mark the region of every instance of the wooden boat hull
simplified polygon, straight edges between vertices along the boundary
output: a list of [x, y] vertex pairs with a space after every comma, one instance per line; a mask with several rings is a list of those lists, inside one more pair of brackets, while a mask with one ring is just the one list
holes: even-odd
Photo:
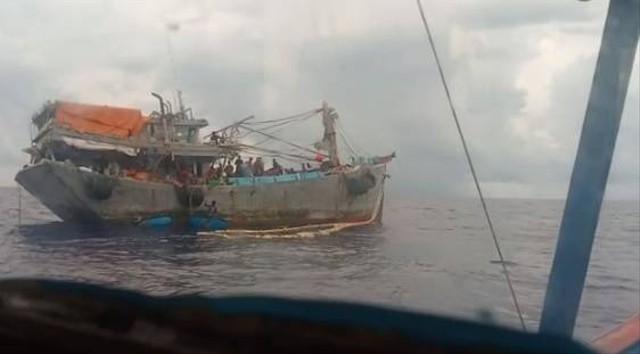
[[[330, 223], [376, 221], [375, 213], [381, 213], [381, 208], [386, 168], [384, 164], [363, 166], [353, 171], [327, 175], [321, 178], [274, 183], [257, 183], [252, 185], [196, 186], [180, 188], [168, 183], [142, 181], [126, 178], [113, 178], [92, 172], [84, 171], [71, 164], [44, 160], [38, 164], [27, 167], [16, 175], [16, 181], [62, 220], [74, 222], [102, 222], [129, 223], [163, 215], [170, 215], [175, 221], [186, 220], [192, 215], [207, 216], [214, 212], [216, 217], [224, 220], [228, 228], [263, 229]], [[217, 210], [212, 211], [209, 206], [214, 202]]]

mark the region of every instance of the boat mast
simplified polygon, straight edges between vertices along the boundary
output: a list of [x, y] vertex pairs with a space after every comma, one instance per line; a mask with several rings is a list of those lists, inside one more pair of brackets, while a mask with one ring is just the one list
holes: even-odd
[[178, 102], [179, 113], [181, 116], [181, 118], [186, 119], [184, 103], [183, 105], [182, 91], [181, 90], [177, 90], [177, 94]]
[[612, 0], [610, 2], [588, 103], [558, 239], [540, 322], [540, 332], [558, 335], [572, 336], [586, 276], [593, 242], [611, 163], [638, 42], [640, 19], [640, 0]]
[[335, 120], [337, 117], [334, 110], [328, 106], [327, 102], [323, 100], [322, 110], [322, 114], [324, 130], [324, 134], [323, 141], [328, 144], [329, 160], [332, 167], [339, 166], [340, 162], [338, 156], [337, 142], [336, 139]]

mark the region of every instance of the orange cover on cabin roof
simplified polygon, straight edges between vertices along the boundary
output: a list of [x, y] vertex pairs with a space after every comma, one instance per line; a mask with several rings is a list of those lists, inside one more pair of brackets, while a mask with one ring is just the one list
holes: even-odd
[[112, 107], [104, 105], [96, 105], [57, 101], [56, 104], [55, 123], [66, 126], [78, 132], [95, 134], [121, 138], [126, 138], [139, 135], [143, 127], [145, 120], [139, 109]]

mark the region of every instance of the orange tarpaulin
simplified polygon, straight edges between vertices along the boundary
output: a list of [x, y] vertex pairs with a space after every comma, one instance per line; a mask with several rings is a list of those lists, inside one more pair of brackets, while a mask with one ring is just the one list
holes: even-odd
[[57, 124], [67, 126], [72, 129], [79, 132], [103, 135], [121, 138], [126, 138], [132, 136], [137, 136], [142, 130], [145, 120], [140, 110], [136, 109], [104, 106], [57, 101], [56, 106], [55, 120]]

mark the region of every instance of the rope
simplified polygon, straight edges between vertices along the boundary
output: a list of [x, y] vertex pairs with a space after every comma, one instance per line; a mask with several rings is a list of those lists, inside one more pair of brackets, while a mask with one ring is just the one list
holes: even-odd
[[355, 147], [356, 151], [361, 155], [369, 155], [367, 151], [360, 146], [348, 135], [346, 131], [342, 126], [339, 120], [337, 120], [337, 125], [336, 125], [339, 131], [343, 134], [344, 134], [344, 138], [346, 138], [353, 147]]
[[265, 156], [274, 157], [282, 157], [287, 156], [291, 158], [295, 158], [300, 160], [311, 161], [315, 161], [314, 158], [293, 154], [289, 154], [278, 151], [244, 144], [239, 145], [246, 151], [251, 151], [251, 150], [263, 153], [270, 154]]
[[287, 120], [294, 120], [302, 117], [306, 118], [305, 116], [309, 115], [312, 116], [322, 111], [319, 109], [315, 109], [308, 111], [298, 114], [282, 118], [269, 120], [259, 121], [255, 121], [244, 124], [252, 125], [261, 124], [272, 123], [276, 123], [281, 122]]
[[485, 217], [493, 239], [496, 250], [500, 260], [511, 295], [516, 310], [523, 330], [527, 330], [521, 310], [511, 280], [499, 243], [478, 179], [463, 131], [453, 104], [452, 99], [445, 77], [426, 18], [424, 12], [421, 0], [416, 0], [423, 24], [428, 38], [429, 44], [434, 56], [438, 69], [439, 75], [441, 79], [452, 115], [457, 129], [458, 134], [461, 140], [466, 158], [471, 172], [478, 195], [481, 202]]
[[299, 149], [313, 154], [315, 153], [315, 151], [287, 141], [279, 138], [275, 136], [244, 126], [241, 127], [248, 130], [270, 138]]
[[[262, 132], [263, 133], [269, 130], [289, 124], [294, 125], [292, 124], [297, 124], [305, 121], [315, 116], [314, 114], [302, 117], [301, 117], [296, 120], [291, 120], [278, 123], [267, 127], [255, 129], [248, 128], [245, 126], [249, 124], [240, 124], [239, 126], [250, 130], [249, 132], [237, 138], [242, 139], [254, 133], [258, 133]], [[270, 133], [273, 134], [283, 130], [281, 129]]]
[[[254, 150], [264, 152], [271, 154], [264, 157], [278, 157], [292, 162], [307, 161], [313, 161], [315, 159], [295, 154], [289, 154], [272, 150], [256, 147], [259, 145], [266, 143], [279, 142], [306, 152], [315, 154], [314, 150], [305, 147], [285, 140], [274, 135], [283, 131], [286, 125], [291, 125], [300, 123], [309, 120], [322, 111], [318, 108], [298, 114], [282, 118], [262, 121], [257, 121], [247, 122], [248, 119], [245, 119], [232, 125], [233, 127], [245, 129], [247, 132], [241, 135], [236, 139], [241, 140], [252, 134], [258, 134], [267, 137], [252, 145], [238, 144], [246, 150]], [[272, 124], [268, 126], [260, 126], [264, 124]]]
[[[261, 145], [267, 142], [273, 142], [273, 139], [271, 138], [266, 138], [264, 139], [259, 141], [252, 145], [256, 146]], [[270, 133], [273, 135], [281, 133], [284, 129], [285, 128], [282, 128]]]
[[203, 139], [207, 139], [215, 133], [216, 134], [225, 134], [227, 130], [231, 130], [232, 132], [230, 135], [225, 138], [229, 138], [233, 132], [233, 130], [238, 128], [237, 127], [237, 126], [255, 118], [253, 115], [252, 115], [224, 127], [216, 131], [212, 131], [212, 132], [202, 137]]
[[348, 142], [343, 133], [338, 128], [338, 132], [341, 138], [345, 145], [353, 156], [357, 156], [357, 154]]

